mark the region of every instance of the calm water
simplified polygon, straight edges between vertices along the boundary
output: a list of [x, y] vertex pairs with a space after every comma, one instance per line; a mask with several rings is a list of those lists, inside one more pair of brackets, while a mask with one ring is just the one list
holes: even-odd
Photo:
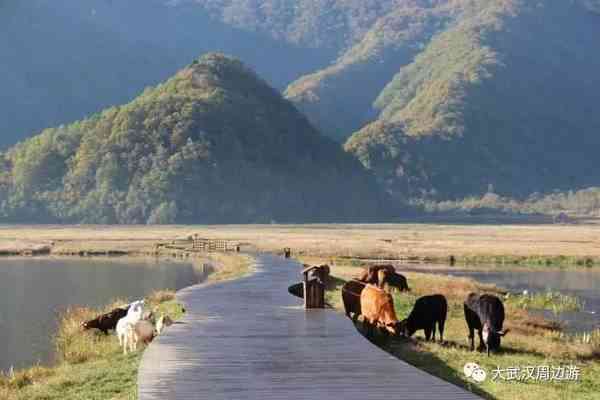
[[[600, 270], [596, 269], [576, 270], [563, 270], [549, 269], [532, 271], [520, 270], [493, 270], [483, 271], [461, 270], [446, 270], [442, 273], [454, 276], [469, 277], [483, 283], [495, 284], [512, 292], [521, 292], [525, 290], [532, 292], [543, 292], [550, 290], [579, 297], [585, 303], [583, 312], [568, 312], [562, 313], [557, 317], [567, 324], [566, 329], [572, 331], [588, 331], [593, 329], [600, 328]], [[550, 318], [556, 318], [551, 312], [544, 312], [544, 315]]]
[[72, 305], [96, 307], [105, 305], [114, 298], [122, 298], [135, 299], [140, 298], [157, 289], [179, 289], [200, 282], [204, 277], [204, 273], [190, 264], [176, 263], [166, 261], [124, 260], [88, 260], [84, 259], [70, 260], [44, 259], [0, 259], [0, 371], [5, 371], [12, 366], [16, 368], [25, 367], [39, 362], [46, 363], [51, 361], [53, 352], [52, 337], [56, 330], [58, 313]]

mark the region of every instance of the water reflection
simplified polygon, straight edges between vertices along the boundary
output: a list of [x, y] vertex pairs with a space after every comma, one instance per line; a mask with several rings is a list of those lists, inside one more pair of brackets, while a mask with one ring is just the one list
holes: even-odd
[[52, 359], [52, 337], [57, 327], [57, 315], [70, 305], [78, 305], [94, 307], [103, 306], [112, 299], [118, 298], [129, 299], [140, 298], [157, 289], [179, 289], [203, 281], [207, 272], [202, 266], [164, 261], [144, 260], [88, 260], [84, 259], [70, 260], [48, 259], [0, 259], [0, 344], [0, 370], [6, 370], [12, 366], [16, 368], [25, 367], [39, 362], [46, 363]]

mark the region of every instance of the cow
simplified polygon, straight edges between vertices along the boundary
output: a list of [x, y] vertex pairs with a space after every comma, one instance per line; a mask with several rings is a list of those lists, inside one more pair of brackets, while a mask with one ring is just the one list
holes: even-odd
[[127, 315], [130, 305], [122, 308], [118, 308], [114, 309], [108, 313], [103, 314], [92, 320], [87, 321], [82, 323], [82, 328], [85, 330], [94, 329], [98, 329], [106, 335], [108, 335], [109, 330], [115, 330], [117, 324], [119, 320]]
[[505, 316], [504, 307], [500, 299], [493, 295], [487, 294], [479, 295], [475, 293], [470, 293], [464, 303], [464, 312], [469, 331], [470, 346], [470, 350], [474, 351], [474, 331], [478, 329], [479, 341], [480, 339], [479, 350], [486, 349], [489, 357], [490, 351], [496, 351], [500, 348], [501, 338], [507, 334], [509, 330], [503, 330], [503, 325]]
[[443, 295], [438, 294], [421, 297], [417, 300], [411, 312], [408, 317], [399, 323], [399, 331], [406, 336], [410, 337], [418, 330], [424, 330], [426, 340], [429, 341], [433, 333], [433, 339], [435, 342], [435, 333], [436, 323], [439, 331], [440, 342], [443, 342], [443, 334], [448, 308], [446, 299]]
[[393, 298], [390, 294], [371, 284], [367, 284], [362, 291], [360, 296], [361, 312], [366, 322], [373, 327], [382, 327], [386, 331], [394, 335], [398, 335], [398, 322], [394, 308]]
[[400, 292], [409, 291], [411, 290], [408, 286], [406, 277], [394, 271], [390, 272], [385, 269], [380, 269], [378, 272], [378, 277], [379, 287], [383, 289], [386, 285], [397, 288]]
[[370, 266], [357, 276], [357, 280], [370, 284], [374, 284], [383, 289], [386, 283], [391, 287], [395, 287], [402, 292], [411, 290], [408, 286], [406, 277], [396, 272], [394, 267], [391, 265], [376, 265], [374, 266]]
[[345, 283], [342, 288], [342, 298], [344, 305], [345, 311], [347, 316], [356, 319], [362, 313], [361, 306], [361, 296], [362, 292], [365, 287], [365, 283], [359, 281], [354, 279]]

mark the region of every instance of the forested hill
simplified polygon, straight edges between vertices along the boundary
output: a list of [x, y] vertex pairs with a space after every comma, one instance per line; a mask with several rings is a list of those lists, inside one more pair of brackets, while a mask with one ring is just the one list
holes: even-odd
[[344, 152], [337, 143], [320, 135], [292, 105], [237, 60], [218, 54], [208, 54], [182, 70], [166, 82], [147, 90], [128, 105], [110, 108], [87, 119], [68, 125], [49, 129], [0, 155], [0, 214], [3, 220], [99, 223], [182, 223], [311, 222], [376, 220], [391, 209], [372, 178], [352, 156]]
[[1, 150], [43, 129], [79, 119], [112, 105], [127, 103], [148, 86], [165, 80], [197, 55], [220, 50], [241, 59], [301, 110], [321, 133], [336, 140], [378, 177], [381, 188], [399, 198], [427, 196], [436, 199], [458, 198], [494, 190], [502, 195], [516, 195], [600, 185], [600, 173], [595, 159], [600, 141], [600, 114], [595, 111], [600, 101], [600, 0], [141, 0], [29, 1], [0, 0], [0, 50], [4, 56], [0, 65]]
[[130, 101], [145, 88], [165, 80], [200, 54], [216, 51], [234, 55], [249, 65], [271, 84], [280, 89], [299, 76], [327, 64], [335, 55], [335, 51], [291, 44], [262, 33], [243, 30], [211, 17], [201, 5], [190, 2], [163, 0], [0, 0], [0, 105], [2, 121], [0, 125], [0, 150], [40, 131], [44, 128], [74, 121], [110, 106]]
[[401, 68], [375, 100], [378, 117], [357, 132], [346, 142], [346, 148], [377, 174], [388, 190], [400, 196], [420, 196], [426, 193], [438, 198], [457, 198], [492, 190], [498, 193], [521, 196], [536, 192], [546, 192], [600, 185], [600, 167], [596, 155], [600, 149], [600, 114], [595, 111], [600, 101], [600, 58], [600, 16], [581, 3], [569, 1], [504, 1], [481, 2], [458, 21], [433, 37], [412, 62]]

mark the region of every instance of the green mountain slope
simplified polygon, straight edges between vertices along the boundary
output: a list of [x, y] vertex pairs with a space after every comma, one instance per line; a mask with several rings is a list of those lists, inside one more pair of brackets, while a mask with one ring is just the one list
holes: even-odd
[[329, 139], [322, 137], [294, 107], [238, 61], [218, 54], [209, 54], [182, 70], [166, 82], [146, 91], [129, 104], [108, 109], [83, 121], [46, 130], [42, 133], [0, 155], [0, 199], [5, 218], [20, 220], [102, 223], [200, 223], [294, 221], [322, 221], [374, 219], [381, 216], [385, 201], [374, 182], [357, 161]]
[[377, 116], [378, 112], [372, 105], [374, 100], [398, 71], [399, 67], [410, 63], [414, 57], [432, 37], [460, 14], [460, 7], [452, 6], [446, 3], [434, 5], [425, 1], [416, 2], [406, 1], [399, 3], [395, 9], [379, 17], [357, 43], [348, 48], [333, 64], [321, 70], [304, 76], [289, 85], [285, 92], [286, 97], [292, 101], [326, 134], [342, 142], [353, 132]]
[[484, 193], [491, 187], [501, 194], [524, 195], [534, 192], [600, 185], [600, 167], [594, 158], [600, 146], [600, 114], [593, 112], [600, 100], [600, 52], [595, 38], [600, 37], [600, 20], [585, 3], [550, 0], [536, 2], [509, 0], [480, 2], [471, 12], [435, 36], [413, 62], [403, 67], [379, 95], [374, 104], [379, 113], [376, 119], [355, 133], [346, 143], [346, 148], [377, 174], [381, 183], [397, 196], [432, 194], [442, 197], [456, 197]]

